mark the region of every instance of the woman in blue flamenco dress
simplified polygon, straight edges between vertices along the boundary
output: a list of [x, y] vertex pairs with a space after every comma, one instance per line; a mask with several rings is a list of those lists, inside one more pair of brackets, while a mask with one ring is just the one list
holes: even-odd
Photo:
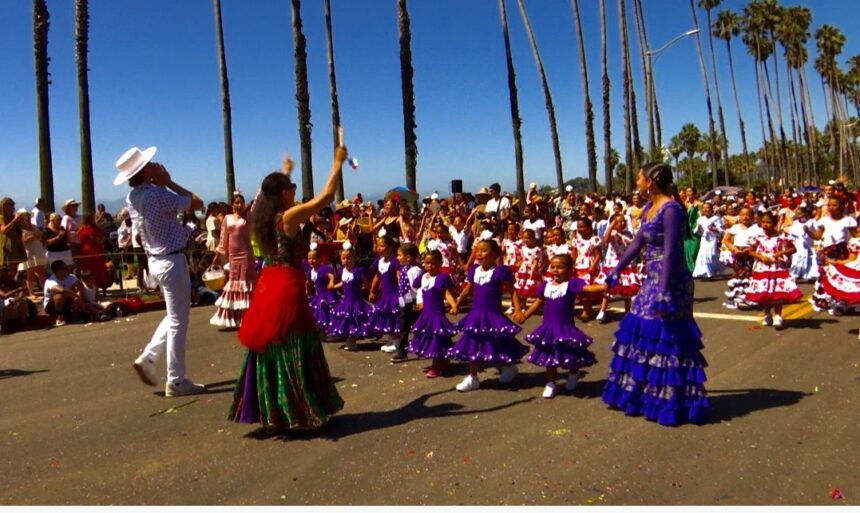
[[663, 163], [651, 163], [643, 166], [638, 175], [637, 186], [642, 195], [649, 195], [651, 201], [644, 207], [641, 226], [634, 240], [607, 279], [610, 284], [618, 280], [619, 273], [631, 263], [644, 248], [645, 276], [639, 294], [634, 298], [631, 311], [621, 321], [612, 350], [614, 354], [602, 398], [605, 403], [632, 416], [642, 415], [665, 426], [675, 426], [686, 423], [704, 424], [708, 417], [709, 403], [704, 386], [706, 361], [702, 354], [701, 332], [692, 316], [694, 281], [685, 263], [684, 240], [688, 225], [683, 204], [677, 201], [671, 166]]

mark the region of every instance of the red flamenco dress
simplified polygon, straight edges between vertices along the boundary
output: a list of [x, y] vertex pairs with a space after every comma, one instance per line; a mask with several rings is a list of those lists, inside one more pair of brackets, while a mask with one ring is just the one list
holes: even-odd
[[310, 308], [305, 287], [305, 277], [300, 265], [303, 243], [301, 232], [291, 238], [278, 229], [278, 254], [268, 259], [258, 279], [252, 300], [238, 332], [238, 340], [247, 350], [228, 415], [229, 420], [244, 423], [261, 423], [266, 429], [313, 429], [323, 427], [331, 416], [343, 408], [343, 402], [334, 385], [322, 347], [320, 334]]
[[95, 285], [100, 288], [106, 288], [112, 285], [112, 279], [107, 267], [107, 261], [105, 256], [104, 237], [102, 230], [96, 226], [92, 225], [80, 225], [78, 235], [81, 245], [81, 250], [78, 259], [78, 265], [81, 271], [89, 271], [93, 277]]

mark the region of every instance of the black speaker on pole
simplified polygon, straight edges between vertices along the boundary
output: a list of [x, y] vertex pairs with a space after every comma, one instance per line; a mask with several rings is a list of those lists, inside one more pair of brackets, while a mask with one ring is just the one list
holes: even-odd
[[463, 191], [463, 181], [460, 179], [456, 179], [451, 181], [451, 193], [453, 194], [462, 193]]

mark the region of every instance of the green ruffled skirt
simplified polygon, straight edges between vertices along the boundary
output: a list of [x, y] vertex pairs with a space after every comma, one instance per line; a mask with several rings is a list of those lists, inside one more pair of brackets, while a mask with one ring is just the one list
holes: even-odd
[[343, 408], [344, 403], [334, 386], [324, 354], [318, 331], [313, 330], [301, 335], [290, 334], [285, 342], [269, 344], [259, 352], [251, 350], [246, 351], [243, 367], [237, 382], [228, 417], [232, 421], [244, 423], [261, 423], [265, 428], [284, 429], [313, 429], [323, 427], [331, 416]]

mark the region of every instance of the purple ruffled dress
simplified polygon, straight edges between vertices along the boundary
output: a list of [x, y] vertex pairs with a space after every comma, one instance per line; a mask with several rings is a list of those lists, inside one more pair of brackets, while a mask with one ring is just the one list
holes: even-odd
[[452, 337], [457, 333], [456, 327], [447, 319], [444, 302], [446, 291], [453, 291], [455, 286], [450, 275], [445, 273], [439, 273], [434, 278], [423, 273], [415, 279], [413, 287], [421, 290], [423, 307], [412, 329], [413, 338], [409, 346], [408, 351], [425, 358], [445, 358], [453, 345]]
[[362, 268], [355, 266], [350, 274], [345, 268], [341, 271], [341, 280], [343, 284], [343, 297], [340, 302], [332, 311], [332, 319], [328, 334], [340, 338], [350, 337], [360, 339], [366, 337], [366, 324], [371, 312], [372, 308], [363, 298], [363, 279], [364, 273]]
[[631, 311], [621, 321], [612, 349], [614, 353], [602, 398], [605, 403], [622, 410], [629, 415], [642, 415], [665, 426], [674, 426], [689, 422], [699, 424], [707, 420], [710, 405], [704, 388], [706, 360], [702, 355], [701, 331], [692, 317], [694, 283], [685, 262], [683, 243], [686, 217], [683, 207], [675, 201], [669, 201], [662, 206], [651, 221], [645, 221], [651, 202], [644, 207], [640, 230], [610, 277], [617, 279], [618, 269], [624, 269], [645, 246], [645, 277], [638, 295], [634, 298]]
[[503, 314], [501, 301], [503, 285], [514, 281], [513, 273], [506, 266], [497, 266], [488, 271], [483, 271], [478, 264], [468, 270], [467, 281], [473, 284], [473, 309], [455, 326], [463, 334], [448, 353], [450, 359], [469, 362], [480, 362], [492, 365], [509, 365], [517, 362], [528, 353], [529, 349], [514, 337], [522, 329]]
[[399, 262], [395, 258], [391, 258], [388, 262], [384, 262], [380, 257], [374, 261], [372, 269], [380, 276], [381, 291], [380, 296], [373, 306], [365, 328], [366, 336], [371, 337], [386, 335], [396, 335], [400, 333], [401, 329], [399, 298], [400, 300], [398, 277]]
[[538, 296], [544, 299], [544, 313], [541, 325], [530, 334], [526, 336], [526, 340], [533, 345], [534, 349], [528, 358], [529, 362], [542, 367], [555, 366], [575, 370], [594, 365], [597, 361], [594, 354], [587, 348], [593, 343], [593, 339], [577, 328], [574, 322], [574, 309], [577, 296], [583, 289], [585, 282], [578, 278], [574, 278], [563, 284], [542, 283], [538, 289]]
[[339, 302], [339, 295], [334, 291], [328, 289], [329, 279], [329, 274], [334, 274], [334, 270], [328, 264], [320, 264], [317, 269], [309, 268], [308, 273], [309, 278], [313, 285], [314, 294], [310, 298], [310, 306], [314, 317], [321, 332], [328, 333], [332, 322], [332, 310], [336, 307]]

